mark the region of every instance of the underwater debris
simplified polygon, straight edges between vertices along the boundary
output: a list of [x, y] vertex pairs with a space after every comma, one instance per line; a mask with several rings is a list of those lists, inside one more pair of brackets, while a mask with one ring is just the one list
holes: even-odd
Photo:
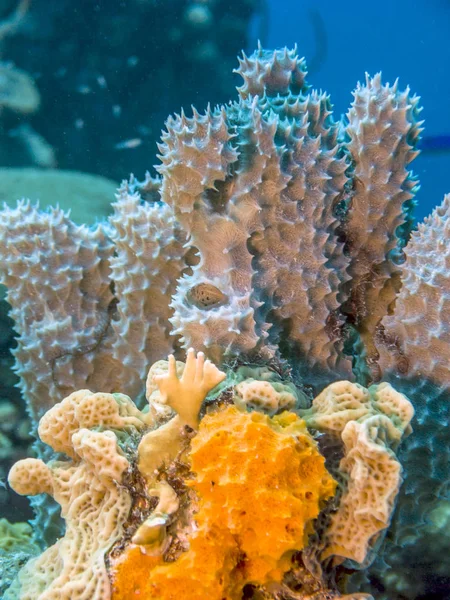
[[132, 149], [139, 147], [142, 143], [144, 141], [140, 138], [130, 138], [132, 139], [125, 140], [116, 144], [115, 144], [114, 148], [117, 150]]
[[30, 114], [37, 111], [41, 102], [39, 92], [32, 77], [27, 73], [8, 64], [0, 63], [0, 109], [6, 108], [14, 112], [25, 114]]

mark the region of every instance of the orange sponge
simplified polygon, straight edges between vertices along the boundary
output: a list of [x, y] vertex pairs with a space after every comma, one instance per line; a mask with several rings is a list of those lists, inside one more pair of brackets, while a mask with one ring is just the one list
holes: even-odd
[[286, 412], [272, 418], [257, 412], [242, 412], [232, 405], [204, 417], [195, 438], [191, 442], [190, 462], [195, 478], [186, 482], [198, 496], [198, 509], [195, 529], [189, 540], [190, 549], [170, 564], [144, 555], [136, 556], [136, 547], [128, 549], [113, 572], [115, 592], [113, 600], [127, 600], [133, 598], [168, 600], [181, 598], [188, 599], [232, 600], [241, 598], [244, 584], [278, 581], [289, 567], [289, 560], [293, 551], [302, 549], [306, 544], [313, 522], [325, 500], [334, 494], [336, 483], [325, 469], [324, 462], [303, 420], [293, 413]]

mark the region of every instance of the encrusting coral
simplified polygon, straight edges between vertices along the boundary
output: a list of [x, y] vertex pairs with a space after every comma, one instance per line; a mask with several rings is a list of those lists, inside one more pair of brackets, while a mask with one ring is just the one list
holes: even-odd
[[62, 515], [66, 523], [65, 535], [38, 557], [30, 560], [4, 598], [19, 598], [23, 600], [80, 599], [108, 598], [110, 586], [104, 558], [111, 545], [123, 534], [123, 525], [131, 508], [132, 498], [130, 491], [119, 484], [130, 464], [119, 447], [117, 435], [122, 432], [142, 429], [146, 423], [138, 417], [138, 411], [128, 398], [119, 394], [93, 394], [85, 389], [73, 394], [47, 412], [40, 421], [39, 430], [41, 438], [56, 451], [65, 453], [72, 461], [55, 461], [47, 465], [40, 459], [27, 458], [15, 464], [9, 475], [9, 483], [14, 490], [22, 495], [50, 494], [61, 506]]
[[[398, 497], [397, 515], [382, 552], [382, 562], [401, 570], [409, 554], [408, 545], [417, 541], [426, 553], [426, 518], [449, 493], [448, 436], [450, 419], [449, 376], [445, 367], [450, 341], [447, 313], [449, 198], [412, 234], [414, 198], [418, 184], [408, 165], [416, 154], [420, 128], [418, 98], [394, 85], [383, 84], [379, 74], [357, 87], [348, 115], [335, 121], [327, 94], [311, 90], [306, 82], [306, 63], [292, 50], [264, 51], [260, 46], [251, 57], [243, 56], [237, 70], [243, 79], [237, 100], [225, 106], [169, 117], [160, 148], [159, 178], [123, 183], [110, 221], [91, 228], [75, 226], [61, 210], [42, 213], [25, 201], [0, 213], [0, 280], [6, 285], [19, 338], [15, 354], [22, 390], [34, 423], [63, 396], [85, 387], [108, 393], [125, 388], [141, 406], [146, 372], [151, 364], [172, 352], [177, 359], [190, 346], [223, 367], [278, 365], [281, 372], [291, 372], [297, 387], [298, 407], [327, 386], [343, 379], [363, 385], [384, 380], [413, 400], [415, 435], [408, 437], [398, 452], [406, 482]], [[383, 497], [384, 510], [370, 536], [388, 521], [400, 475], [392, 456], [397, 426], [388, 425], [384, 414], [377, 413], [370, 429], [365, 421], [349, 426], [348, 435], [337, 436], [346, 448], [346, 473], [354, 472], [362, 457], [372, 456], [371, 474], [389, 467], [391, 486]], [[162, 425], [151, 432], [167, 451], [173, 438], [173, 415], [156, 392], [146, 419]], [[270, 383], [258, 407], [247, 393], [249, 406], [272, 412], [293, 400]], [[36, 501], [38, 530], [44, 538], [50, 509], [47, 502]], [[167, 452], [167, 460], [189, 445], [189, 427]], [[382, 563], [373, 566], [374, 580], [391, 593]], [[349, 550], [345, 556], [359, 561], [368, 547], [361, 541], [360, 551]], [[413, 600], [416, 591], [401, 590], [404, 597]], [[249, 388], [247, 383], [239, 388], [243, 401]], [[157, 469], [150, 452], [148, 472]], [[45, 447], [37, 445], [37, 452], [44, 458]]]
[[[260, 368], [242, 368], [236, 385], [200, 352], [189, 349], [185, 365], [174, 358], [156, 363], [150, 370], [147, 387], [149, 404], [156, 401], [172, 410], [164, 415], [139, 409], [127, 396], [83, 390], [71, 394], [41, 417], [38, 430], [41, 440], [71, 460], [50, 462], [29, 458], [18, 462], [8, 475], [11, 487], [20, 494], [51, 494], [60, 505], [67, 526], [63, 537], [24, 566], [4, 597], [8, 600], [130, 600], [134, 597], [196, 600], [200, 598], [239, 600], [245, 592], [247, 598], [278, 598], [279, 592], [289, 597], [300, 584], [306, 595], [295, 598], [344, 598], [334, 582], [335, 577], [324, 561], [331, 556], [343, 560], [349, 556], [345, 543], [362, 537], [366, 544], [360, 544], [360, 552], [366, 553], [367, 539], [375, 534], [359, 516], [374, 511], [379, 519], [377, 534], [388, 526], [398, 486], [400, 469], [393, 452], [381, 444], [378, 463], [373, 457], [374, 419], [386, 419], [377, 425], [398, 444], [413, 412], [408, 400], [385, 383], [370, 391], [349, 382], [337, 382], [319, 396], [309, 410], [296, 406], [296, 386], [290, 381], [279, 381], [271, 393], [274, 398], [287, 393], [292, 411], [266, 404], [268, 371]], [[330, 505], [337, 483], [325, 466], [326, 458], [307, 426], [309, 418], [313, 428], [340, 432], [346, 453], [336, 473], [350, 482]], [[391, 494], [385, 503], [383, 495], [358, 493], [350, 502], [347, 497], [357, 489], [364, 477], [367, 488], [385, 485]], [[302, 565], [310, 547], [323, 567], [322, 573], [312, 574]], [[394, 486], [378, 480], [379, 464], [395, 466]], [[363, 432], [372, 444], [365, 444], [359, 429], [356, 443], [350, 439], [352, 427], [366, 427]], [[251, 403], [242, 402], [242, 387], [252, 388]], [[336, 520], [349, 520], [348, 531], [336, 526]], [[319, 531], [321, 547], [319, 556], [316, 542]], [[381, 434], [377, 442], [388, 442]], [[354, 594], [347, 599], [368, 596]], [[352, 464], [357, 463], [358, 478]], [[253, 375], [247, 381], [244, 372]]]
[[378, 534], [388, 527], [402, 480], [401, 476], [402, 468], [394, 452], [405, 433], [410, 433], [410, 423], [414, 412], [411, 404], [405, 396], [397, 392], [387, 383], [371, 386], [368, 390], [359, 385], [348, 382], [338, 382], [329, 386], [314, 400], [311, 408], [300, 413], [310, 427], [328, 435], [339, 435], [343, 443], [343, 457], [340, 461], [335, 475], [339, 483], [339, 509], [332, 515], [318, 544], [322, 547], [321, 561], [334, 554], [334, 563], [348, 559], [361, 565], [370, 563], [373, 558], [369, 552], [377, 540]]

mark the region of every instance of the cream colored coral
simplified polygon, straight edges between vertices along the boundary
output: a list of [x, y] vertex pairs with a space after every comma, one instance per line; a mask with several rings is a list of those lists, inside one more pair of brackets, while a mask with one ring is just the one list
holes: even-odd
[[122, 394], [93, 393], [88, 390], [79, 390], [71, 394], [61, 402], [57, 404], [40, 419], [38, 430], [40, 439], [58, 452], [64, 453], [71, 457], [76, 458], [71, 437], [74, 431], [81, 428], [102, 427], [112, 429], [124, 429], [132, 427], [139, 429], [145, 427], [145, 419], [142, 414], [128, 397]]
[[167, 373], [155, 375], [154, 380], [158, 386], [161, 396], [161, 402], [171, 407], [176, 413], [181, 424], [190, 426], [195, 430], [198, 426], [198, 418], [201, 406], [208, 393], [227, 376], [209, 360], [205, 360], [204, 352], [199, 352], [196, 358], [194, 349], [190, 348], [187, 353], [186, 364], [180, 378], [177, 372], [177, 365], [173, 355], [169, 356]]
[[[168, 360], [160, 360], [153, 364], [149, 370], [146, 382], [146, 396], [149, 406], [149, 413], [157, 420], [171, 416], [173, 416], [173, 412], [172, 408], [161, 400], [161, 393], [155, 378], [168, 373]], [[181, 361], [176, 361], [176, 368], [177, 376], [181, 378], [185, 365], [185, 363]]]
[[123, 533], [122, 525], [127, 519], [131, 506], [131, 494], [121, 481], [130, 464], [118, 447], [116, 435], [111, 431], [94, 431], [79, 426], [82, 422], [100, 428], [109, 426], [119, 430], [143, 426], [136, 408], [125, 395], [93, 394], [86, 390], [71, 395], [44, 415], [39, 428], [42, 436], [56, 450], [64, 449], [73, 460], [67, 462], [57, 461], [46, 465], [42, 460], [28, 459], [18, 462], [11, 471], [9, 478], [10, 485], [17, 493], [32, 495], [44, 492], [50, 493], [61, 506], [61, 513], [66, 523], [65, 536], [38, 557], [31, 559], [22, 570], [6, 598], [18, 600], [104, 600], [110, 597], [110, 584], [104, 558], [111, 546]]
[[162, 554], [170, 543], [170, 539], [167, 535], [167, 525], [170, 523], [171, 517], [179, 508], [179, 500], [177, 495], [173, 489], [166, 481], [162, 480], [148, 494], [159, 497], [158, 504], [148, 519], [142, 523], [132, 538], [132, 543], [142, 545], [145, 553], [153, 555]]
[[414, 410], [409, 400], [386, 383], [365, 388], [347, 381], [341, 381], [330, 385], [314, 400], [311, 408], [300, 412], [310, 428], [334, 435], [340, 435], [344, 448], [344, 456], [340, 462], [337, 475], [340, 485], [340, 499], [338, 510], [333, 514], [320, 543], [322, 547], [321, 559], [333, 556], [363, 564], [369, 550], [381, 532], [389, 525], [401, 481], [401, 466], [393, 451], [405, 434], [409, 433]]
[[395, 501], [401, 482], [401, 466], [395, 455], [387, 446], [389, 435], [393, 428], [387, 416], [379, 415], [370, 417], [362, 423], [353, 420], [347, 424], [342, 433], [342, 438], [345, 448], [345, 456], [340, 462], [339, 469], [348, 484], [341, 498], [338, 511], [332, 516], [330, 525], [325, 534], [326, 547], [321, 556], [322, 560], [333, 555], [353, 560], [360, 564], [364, 563], [369, 548], [381, 531], [389, 525]]
[[260, 381], [250, 378], [236, 385], [235, 390], [235, 402], [238, 406], [261, 410], [266, 413], [272, 415], [281, 410], [289, 410], [295, 408], [298, 402], [298, 397], [294, 386], [289, 384], [278, 382]]
[[374, 385], [367, 389], [360, 385], [346, 381], [339, 381], [328, 386], [315, 398], [310, 409], [300, 411], [303, 418], [307, 421], [308, 427], [321, 431], [341, 433], [349, 421], [361, 421], [375, 414], [385, 414], [397, 430], [397, 433], [391, 432], [399, 441], [403, 434], [410, 432], [409, 425], [415, 411], [406, 396], [398, 392], [389, 383], [382, 383], [378, 385]]
[[152, 385], [157, 384], [160, 395], [158, 402], [171, 408], [176, 414], [171, 420], [161, 427], [146, 434], [142, 439], [138, 448], [138, 468], [149, 481], [153, 479], [159, 467], [173, 461], [182, 448], [183, 432], [186, 425], [194, 429], [198, 428], [198, 418], [202, 404], [208, 393], [226, 377], [225, 373], [221, 371], [209, 360], [205, 360], [204, 355], [201, 351], [196, 356], [194, 351], [191, 347], [187, 353], [186, 365], [183, 370], [181, 365], [175, 361], [173, 355], [169, 356], [167, 370], [159, 363], [157, 363], [160, 373], [152, 374], [147, 390], [153, 398], [155, 391]]
[[53, 484], [51, 470], [42, 460], [33, 458], [27, 458], [16, 463], [9, 472], [8, 481], [10, 485], [18, 494], [23, 495], [32, 496], [42, 493], [53, 494]]
[[176, 417], [172, 417], [168, 422], [144, 435], [138, 447], [138, 468], [151, 485], [161, 466], [170, 464], [175, 459], [182, 449], [183, 445], [183, 429]]

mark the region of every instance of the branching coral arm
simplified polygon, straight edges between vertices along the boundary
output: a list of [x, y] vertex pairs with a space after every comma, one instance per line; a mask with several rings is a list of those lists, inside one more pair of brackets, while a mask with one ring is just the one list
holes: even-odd
[[200, 351], [196, 357], [194, 349], [190, 348], [187, 353], [186, 364], [182, 375], [179, 379], [176, 370], [176, 361], [174, 356], [170, 354], [167, 374], [155, 376], [155, 380], [161, 393], [161, 400], [172, 408], [177, 414], [182, 423], [188, 425], [194, 429], [198, 428], [198, 417], [201, 406], [208, 393], [226, 377], [225, 373], [221, 371], [210, 361], [205, 359], [204, 354]]

